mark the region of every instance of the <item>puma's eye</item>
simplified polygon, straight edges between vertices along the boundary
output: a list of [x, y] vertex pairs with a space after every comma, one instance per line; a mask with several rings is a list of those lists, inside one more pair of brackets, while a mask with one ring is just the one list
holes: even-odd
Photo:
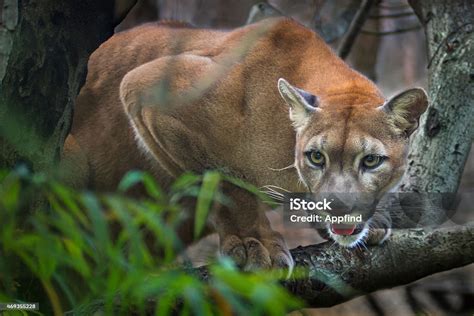
[[362, 166], [366, 169], [374, 169], [377, 167], [384, 161], [385, 157], [376, 155], [366, 155], [362, 160]]
[[325, 156], [319, 151], [311, 151], [307, 153], [307, 155], [308, 159], [312, 165], [319, 167], [323, 167], [325, 163]]

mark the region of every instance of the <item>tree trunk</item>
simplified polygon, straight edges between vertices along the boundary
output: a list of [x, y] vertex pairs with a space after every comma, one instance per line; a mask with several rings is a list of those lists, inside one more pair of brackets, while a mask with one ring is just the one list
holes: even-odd
[[403, 191], [420, 191], [453, 193], [457, 191], [463, 168], [469, 153], [473, 139], [474, 105], [474, 74], [473, 70], [474, 54], [474, 2], [467, 0], [446, 1], [438, 0], [411, 0], [411, 4], [424, 26], [428, 45], [429, 91], [431, 102], [426, 114], [422, 117], [420, 129], [413, 139], [411, 149], [408, 156], [409, 160], [409, 166], [401, 186]]
[[122, 31], [136, 26], [142, 24], [158, 20], [159, 13], [158, 2], [157, 0], [139, 0], [133, 5], [134, 0], [116, 0], [116, 12], [127, 13], [126, 16], [123, 16], [123, 21], [117, 21], [121, 22], [115, 29], [116, 32]]
[[57, 161], [70, 128], [74, 101], [85, 79], [87, 61], [90, 54], [106, 39], [113, 34], [114, 0], [97, 1], [93, 0], [69, 1], [53, 0], [0, 0], [0, 168], [11, 168], [21, 161], [26, 162], [34, 171], [50, 171]]

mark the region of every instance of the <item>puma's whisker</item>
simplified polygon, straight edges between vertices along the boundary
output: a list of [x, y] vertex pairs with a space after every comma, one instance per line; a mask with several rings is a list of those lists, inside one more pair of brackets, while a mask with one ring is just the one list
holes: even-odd
[[280, 201], [284, 201], [284, 200], [283, 196], [280, 195], [270, 191], [263, 191], [261, 192], [265, 194], [274, 200]]
[[360, 241], [360, 245], [365, 248], [365, 250], [369, 251], [368, 250], [368, 248], [365, 241], [362, 239]]
[[281, 194], [281, 193], [274, 190], [268, 189], [264, 189], [266, 190], [261, 190], [259, 191], [270, 196], [278, 197], [279, 199], [283, 199], [283, 194]]
[[271, 187], [264, 187], [266, 186], [262, 187], [266, 189], [267, 190], [261, 190], [259, 191], [265, 194], [275, 201], [278, 204], [282, 204], [281, 202], [285, 201], [284, 200], [284, 195], [281, 193], [275, 190]]
[[[261, 187], [264, 188], [265, 188], [273, 190], [275, 189], [283, 191], [287, 193], [288, 193], [292, 192], [288, 190], [278, 186], [274, 185], [265, 185]], [[277, 192], [276, 190], [275, 192]]]
[[336, 241], [332, 241], [334, 242], [329, 246], [328, 250], [332, 248], [336, 245], [337, 245], [337, 242]]
[[269, 167], [270, 170], [275, 171], [282, 171], [294, 168], [296, 168], [296, 167], [294, 163], [290, 165], [282, 168], [273, 168]]

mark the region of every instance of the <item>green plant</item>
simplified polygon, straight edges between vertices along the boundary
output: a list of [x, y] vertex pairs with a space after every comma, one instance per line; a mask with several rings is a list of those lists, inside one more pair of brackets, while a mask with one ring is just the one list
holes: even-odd
[[[242, 273], [226, 257], [209, 266], [211, 279], [203, 282], [189, 267], [176, 264], [177, 256], [185, 249], [175, 232], [175, 227], [183, 220], [182, 201], [191, 197], [197, 199], [195, 229], [197, 237], [203, 229], [206, 217], [214, 202], [231, 203], [219, 190], [219, 182], [227, 181], [257, 193], [255, 188], [238, 180], [210, 171], [202, 175], [186, 174], [176, 180], [168, 192], [164, 192], [149, 175], [141, 172], [131, 172], [123, 179], [116, 194], [99, 195], [88, 192], [77, 192], [49, 179], [43, 175], [32, 175], [21, 169], [12, 172], [0, 171], [0, 302], [40, 302], [40, 310], [34, 313], [41, 315], [60, 315], [69, 310], [75, 315], [90, 315], [99, 310], [106, 315], [146, 314], [153, 310], [156, 315], [167, 315], [174, 311], [184, 315], [218, 315], [233, 312], [244, 315], [279, 315], [301, 306], [301, 302], [285, 291], [279, 284], [277, 274], [268, 272]], [[124, 193], [136, 185], [144, 186], [148, 196], [140, 200], [128, 198]], [[47, 200], [49, 208], [31, 211], [31, 204], [40, 199]], [[152, 234], [156, 243], [151, 246], [145, 240], [146, 234]]]

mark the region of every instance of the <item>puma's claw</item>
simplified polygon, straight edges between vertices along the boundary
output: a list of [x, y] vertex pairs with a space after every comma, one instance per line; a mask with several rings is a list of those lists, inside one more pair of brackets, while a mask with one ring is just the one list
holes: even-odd
[[226, 237], [222, 239], [220, 250], [222, 255], [232, 258], [239, 267], [246, 271], [253, 271], [261, 269], [268, 269], [272, 268], [285, 270], [287, 279], [290, 275], [294, 266], [294, 262], [284, 241], [279, 235], [274, 238], [261, 240], [251, 237], [240, 238], [234, 234]]

